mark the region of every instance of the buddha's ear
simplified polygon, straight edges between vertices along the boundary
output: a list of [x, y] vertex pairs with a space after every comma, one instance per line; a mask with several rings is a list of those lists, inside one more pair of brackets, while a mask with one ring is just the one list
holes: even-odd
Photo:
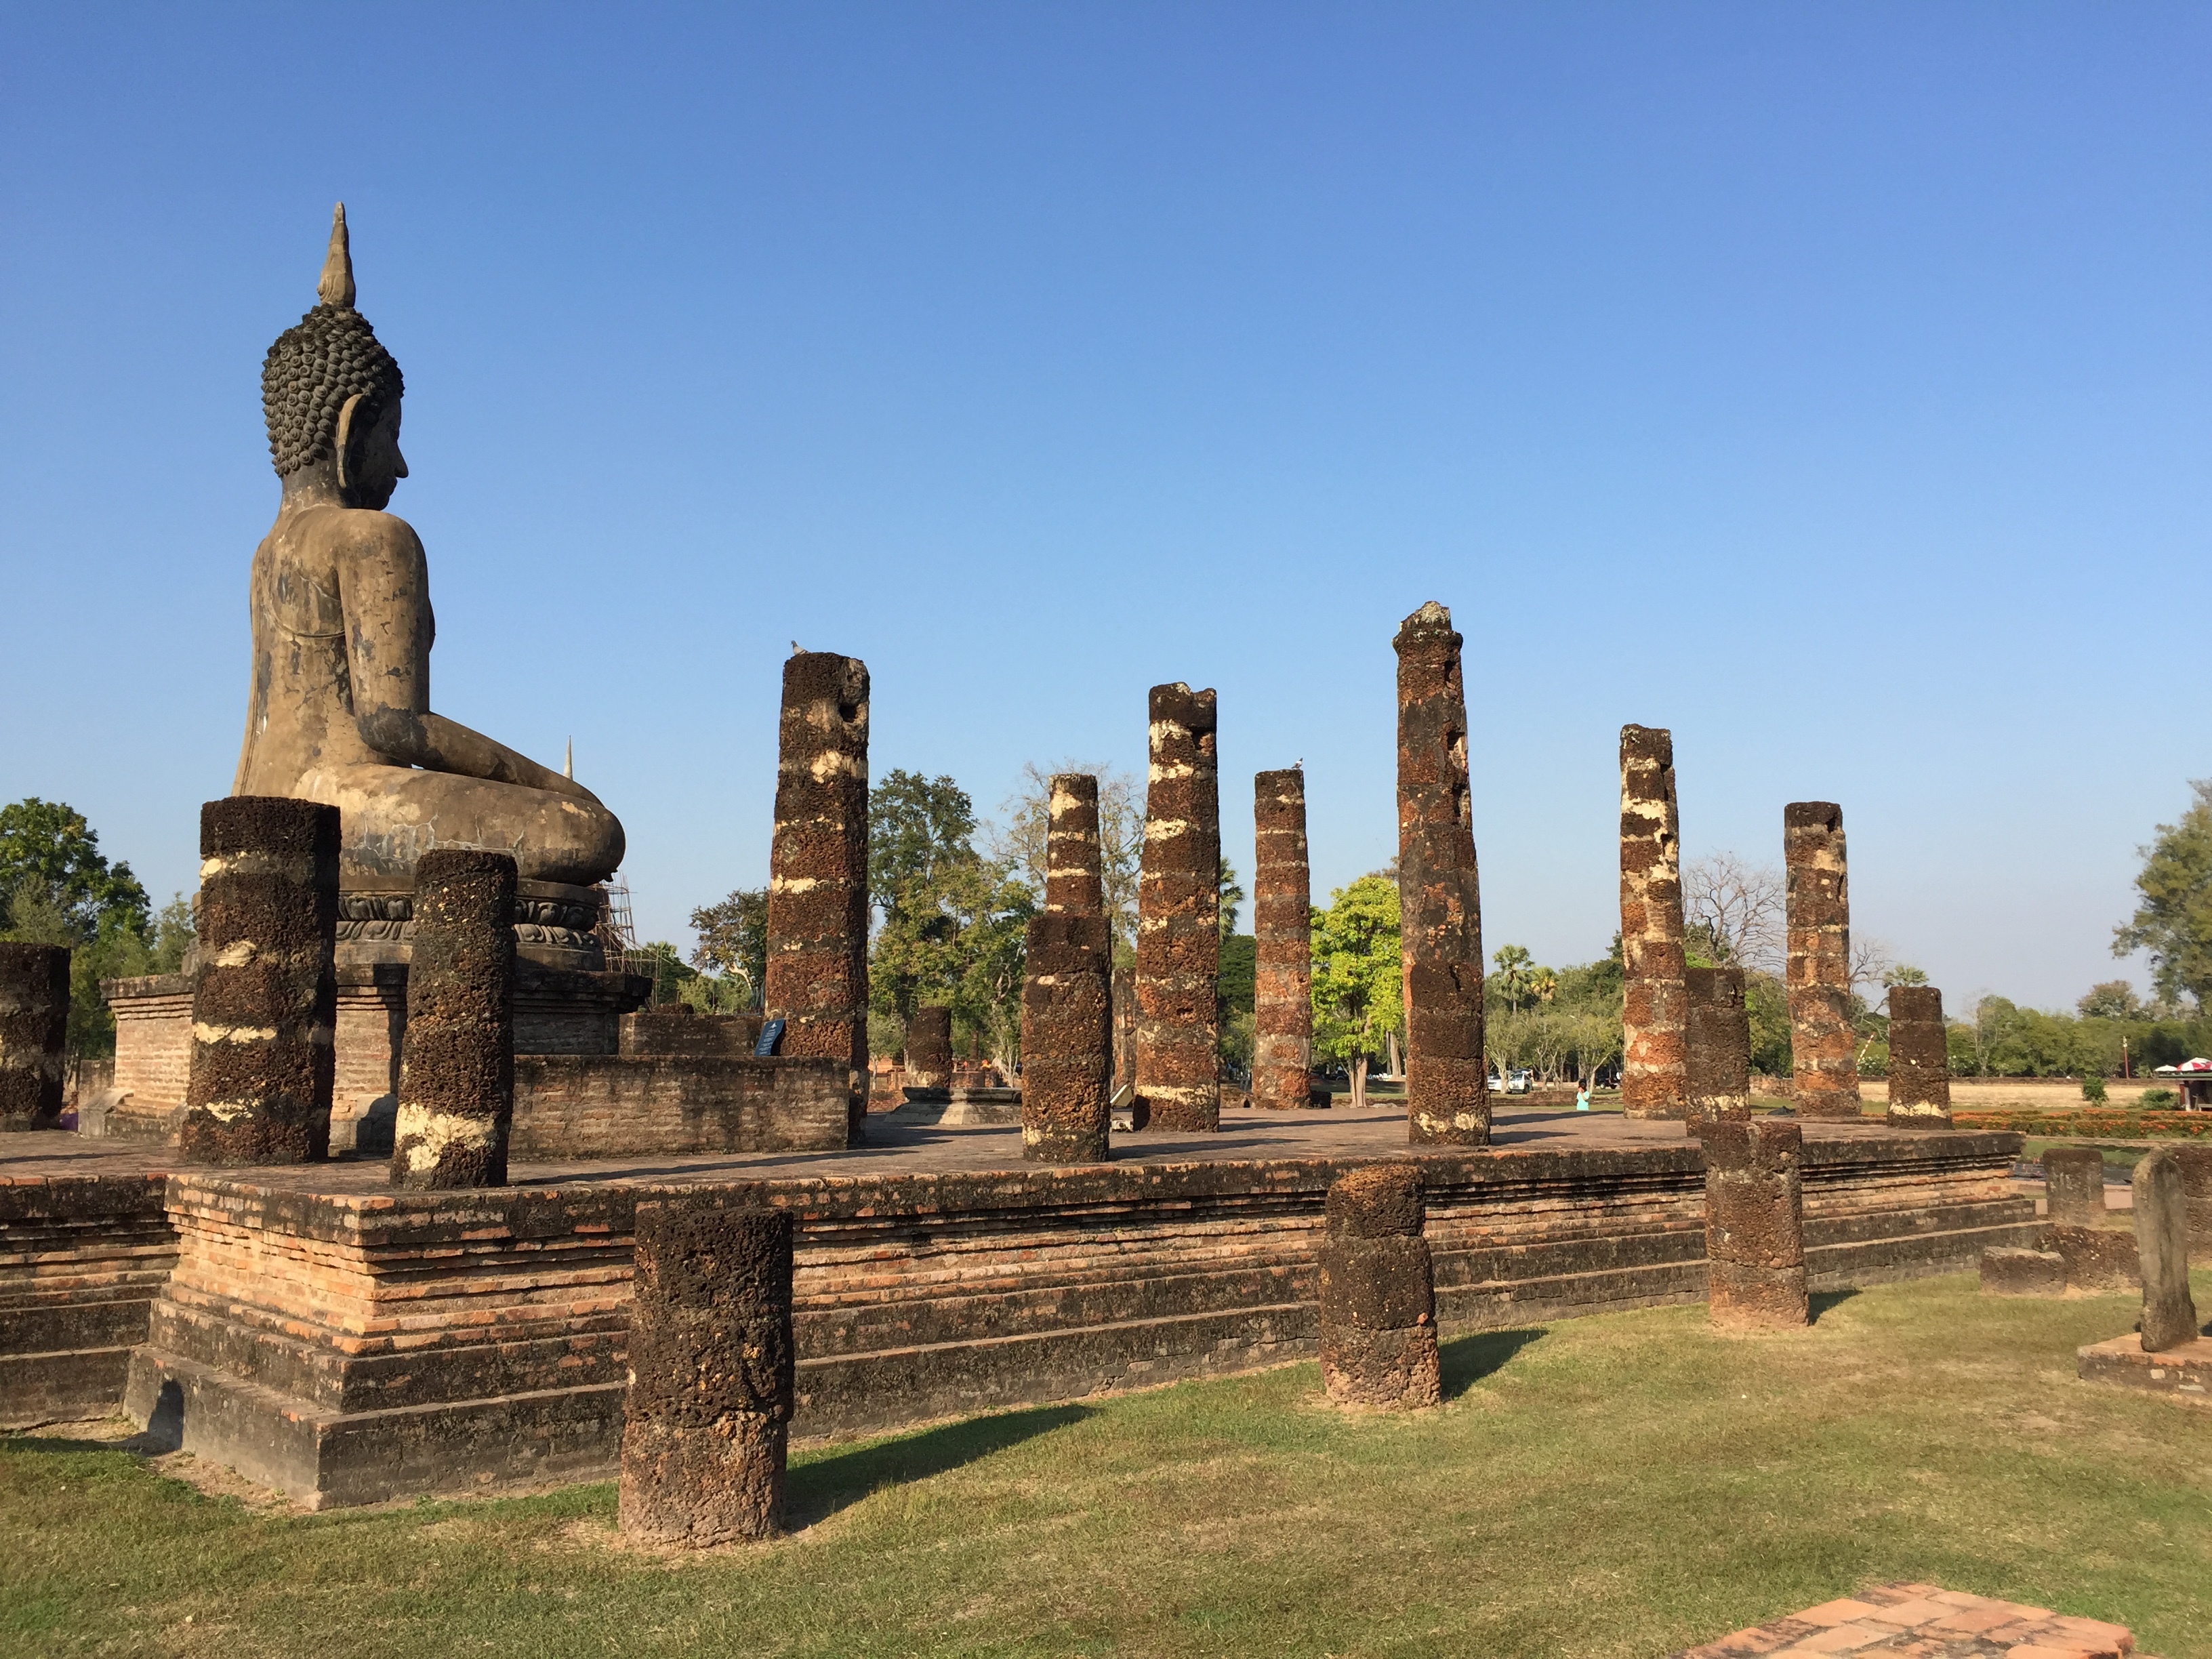
[[349, 452], [356, 413], [366, 393], [356, 392], [347, 398], [339, 413], [334, 441], [338, 484], [342, 491], [350, 488], [349, 471]]

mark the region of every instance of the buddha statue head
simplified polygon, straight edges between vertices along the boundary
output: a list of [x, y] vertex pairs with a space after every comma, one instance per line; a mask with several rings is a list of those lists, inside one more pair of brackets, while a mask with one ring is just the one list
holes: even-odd
[[381, 510], [408, 471], [398, 445], [404, 384], [399, 367], [354, 306], [356, 295], [344, 207], [339, 203], [335, 210], [328, 252], [318, 289], [319, 303], [278, 337], [264, 360], [263, 397], [273, 464], [289, 495], [301, 488], [334, 493], [343, 505]]

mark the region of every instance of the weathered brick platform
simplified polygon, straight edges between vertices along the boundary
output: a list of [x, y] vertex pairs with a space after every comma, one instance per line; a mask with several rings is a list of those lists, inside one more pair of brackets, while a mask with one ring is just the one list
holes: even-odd
[[1742, 1656], [1796, 1654], [1887, 1656], [1890, 1659], [2118, 1659], [2136, 1652], [2131, 1633], [2123, 1626], [2056, 1613], [2050, 1609], [1949, 1590], [1925, 1583], [1882, 1585], [1725, 1637], [1675, 1656], [1674, 1659], [1742, 1659]]
[[[632, 1216], [640, 1200], [705, 1185], [791, 1211], [796, 1222], [797, 1436], [878, 1431], [939, 1417], [1263, 1365], [1316, 1352], [1317, 1255], [1328, 1184], [1354, 1167], [1406, 1154], [1401, 1115], [1230, 1113], [1219, 1133], [1117, 1138], [1115, 1163], [1062, 1169], [1023, 1164], [1018, 1129], [903, 1127], [878, 1114], [868, 1147], [819, 1153], [514, 1165], [509, 1188], [422, 1194], [391, 1191], [374, 1162], [145, 1178], [145, 1154], [45, 1134], [88, 1175], [137, 1179], [145, 1225], [174, 1227], [177, 1261], [131, 1364], [127, 1406], [198, 1450], [319, 1507], [531, 1480], [605, 1476], [620, 1445]], [[1542, 1113], [1500, 1115], [1495, 1146], [1419, 1153], [1443, 1334], [1703, 1297], [1704, 1157], [1678, 1124]], [[1984, 1246], [2034, 1243], [2043, 1228], [2008, 1180], [2017, 1136], [1888, 1132], [1808, 1125], [1803, 1162], [1808, 1269], [1815, 1288], [1972, 1268]]]

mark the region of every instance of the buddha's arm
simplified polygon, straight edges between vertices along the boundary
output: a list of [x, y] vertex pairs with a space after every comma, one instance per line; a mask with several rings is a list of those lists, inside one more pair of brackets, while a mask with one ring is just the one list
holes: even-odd
[[528, 787], [592, 801], [597, 799], [576, 782], [460, 724], [429, 711], [428, 657], [431, 633], [425, 559], [419, 540], [406, 522], [382, 513], [356, 512], [348, 517], [363, 521], [343, 551], [341, 577], [354, 715], [362, 740], [379, 754], [398, 764]]

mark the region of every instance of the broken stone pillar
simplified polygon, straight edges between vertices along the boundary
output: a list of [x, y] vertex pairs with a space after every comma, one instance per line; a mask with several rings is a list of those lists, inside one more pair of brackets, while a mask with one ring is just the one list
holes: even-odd
[[674, 1201], [641, 1203], [635, 1212], [635, 1295], [629, 1339], [629, 1379], [620, 1458], [618, 1520], [623, 1533], [649, 1541], [696, 1548], [774, 1535], [781, 1527], [785, 1498], [788, 1425], [793, 1407], [793, 1230], [787, 1212], [763, 1208], [720, 1209]]
[[390, 1179], [392, 1185], [422, 1190], [505, 1186], [514, 1101], [514, 1000], [517, 866], [511, 855], [472, 848], [441, 848], [423, 854], [417, 864], [413, 905], [415, 929], [408, 976]]
[[1097, 915], [1104, 915], [1097, 778], [1089, 774], [1060, 774], [1049, 778], [1044, 911]]
[[1135, 1127], [1186, 1132], [1215, 1132], [1219, 1127], [1218, 1037], [1219, 849], [1215, 693], [1178, 684], [1152, 687], [1149, 697], [1150, 760], [1135, 966], [1137, 1012]]
[[2105, 1164], [2101, 1151], [2094, 1146], [2055, 1146], [2047, 1148], [2040, 1159], [2045, 1174], [2047, 1218], [2053, 1225], [2102, 1226], [2108, 1212], [2105, 1197]]
[[1941, 990], [1935, 988], [1897, 986], [1889, 991], [1888, 1123], [1892, 1127], [1948, 1128], [1952, 1127], [1947, 1041]]
[[1255, 779], [1255, 850], [1254, 900], [1255, 947], [1255, 1047], [1250, 1094], [1253, 1107], [1269, 1109], [1304, 1109], [1311, 1094], [1311, 908], [1304, 774], [1300, 768], [1259, 773]]
[[1684, 919], [1680, 874], [1679, 819], [1670, 732], [1629, 724], [1620, 732], [1621, 814], [1620, 833], [1621, 943], [1624, 965], [1624, 1055], [1621, 1086], [1624, 1115], [1634, 1118], [1680, 1118], [1687, 1112]]
[[235, 796], [204, 804], [201, 815], [201, 884], [196, 907], [198, 965], [193, 980], [192, 1043], [179, 1154], [187, 1163], [253, 1166], [319, 1161], [327, 1154], [333, 1083], [340, 814], [336, 807], [285, 798]]
[[1706, 1164], [1706, 1249], [1709, 1267], [1709, 1307], [1711, 1323], [1720, 1329], [1781, 1329], [1810, 1322], [1802, 1233], [1802, 1132], [1796, 1123], [1770, 1117], [1746, 1121], [1719, 1121], [1703, 1126], [1701, 1137]]
[[1751, 1114], [1748, 1015], [1741, 968], [1686, 968], [1683, 991], [1686, 1003], [1686, 1103], [1693, 1133], [1704, 1122], [1749, 1120]]
[[1984, 1248], [1980, 1259], [1980, 1291], [1986, 1295], [2051, 1297], [2063, 1296], [2066, 1289], [2065, 1259], [2057, 1252], [2005, 1247]]
[[2132, 1174], [2133, 1222], [2142, 1288], [2142, 1347], [2147, 1352], [2164, 1352], [2196, 1340], [2199, 1334], [2198, 1321], [2189, 1284], [2189, 1238], [2185, 1188], [2182, 1167], [2171, 1148], [2158, 1148], [2138, 1162]]
[[1484, 974], [1476, 852], [1472, 835], [1461, 635], [1452, 629], [1449, 610], [1431, 600], [1406, 619], [1393, 643], [1398, 656], [1398, 790], [1401, 946], [1408, 1046], [1406, 1066], [1409, 1139], [1412, 1144], [1486, 1145], [1490, 1115], [1484, 1040]]
[[1109, 994], [1110, 946], [1107, 920], [1103, 915], [1061, 911], [1033, 916], [1028, 924], [1026, 969], [1023, 991], [1021, 1103], [1024, 1158], [1029, 1161], [1061, 1164], [1104, 1162], [1109, 1156], [1112, 1020]]
[[1424, 1237], [1425, 1212], [1419, 1170], [1410, 1164], [1384, 1164], [1354, 1170], [1332, 1183], [1327, 1197], [1324, 1239], [1320, 1250], [1320, 1341], [1323, 1377], [1328, 1396], [1337, 1404], [1406, 1409], [1433, 1406], [1440, 1401], [1440, 1361], [1435, 1317], [1431, 1255]]
[[948, 1097], [952, 1076], [951, 1012], [948, 1006], [926, 1005], [915, 1007], [906, 1030], [903, 1094], [907, 1099], [936, 1099]]
[[800, 652], [784, 664], [779, 762], [767, 923], [766, 1015], [787, 1022], [778, 1054], [787, 1058], [834, 1058], [848, 1068], [848, 1133], [856, 1141], [864, 1134], [867, 1085], [867, 836], [869, 677], [861, 661], [835, 653]]
[[2201, 1265], [2212, 1263], [2212, 1146], [2200, 1145], [2174, 1146], [2173, 1151], [2182, 1170], [2193, 1259]]
[[1797, 1116], [1816, 1120], [1856, 1121], [1863, 1115], [1850, 1013], [1850, 949], [1846, 854], [1840, 807], [1831, 802], [1798, 802], [1784, 806], [1787, 928], [1786, 983], [1792, 1030], [1795, 1104]]
[[0, 942], [0, 1133], [53, 1128], [63, 1109], [67, 1017], [70, 1000], [70, 951], [64, 946]]

